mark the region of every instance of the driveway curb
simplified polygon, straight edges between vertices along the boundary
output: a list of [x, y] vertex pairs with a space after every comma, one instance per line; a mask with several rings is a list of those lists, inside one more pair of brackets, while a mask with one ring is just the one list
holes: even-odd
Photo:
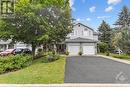
[[121, 63], [130, 64], [130, 61], [121, 59], [118, 59], [113, 57], [101, 55], [96, 55], [99, 57], [103, 57], [104, 58], [113, 60]]

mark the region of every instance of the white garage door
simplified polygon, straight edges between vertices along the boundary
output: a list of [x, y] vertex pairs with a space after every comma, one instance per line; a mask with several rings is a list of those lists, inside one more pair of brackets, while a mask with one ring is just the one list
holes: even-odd
[[95, 55], [95, 46], [83, 46], [83, 55]]
[[68, 48], [69, 55], [78, 55], [80, 47], [79, 45], [69, 45]]

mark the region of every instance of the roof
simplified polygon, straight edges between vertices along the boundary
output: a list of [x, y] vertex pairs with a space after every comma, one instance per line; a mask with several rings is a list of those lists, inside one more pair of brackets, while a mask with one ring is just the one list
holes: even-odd
[[94, 35], [98, 35], [100, 34], [94, 31], [93, 35], [94, 33]]
[[81, 25], [90, 29], [93, 31], [95, 31], [93, 29], [81, 23], [77, 23], [76, 25], [80, 24]]
[[10, 44], [12, 42], [10, 40], [4, 41], [5, 40], [0, 40], [0, 45], [6, 44]]
[[87, 28], [88, 28], [94, 32], [94, 33], [92, 34], [97, 35], [99, 34], [96, 32], [91, 28], [81, 23], [77, 23], [76, 25], [75, 23], [75, 26], [80, 24], [81, 25]]
[[69, 43], [69, 42], [76, 43], [76, 42], [79, 43], [83, 42], [86, 43], [96, 43], [97, 41], [89, 39], [83, 38], [77, 37], [79, 38], [72, 39], [68, 39], [64, 42]]

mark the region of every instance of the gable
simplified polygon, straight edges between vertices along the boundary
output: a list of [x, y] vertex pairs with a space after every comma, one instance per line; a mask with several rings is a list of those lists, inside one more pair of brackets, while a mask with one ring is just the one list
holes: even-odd
[[91, 28], [81, 23], [77, 23], [77, 24], [73, 26], [75, 27], [80, 27], [86, 29], [87, 29], [94, 32], [95, 31]]

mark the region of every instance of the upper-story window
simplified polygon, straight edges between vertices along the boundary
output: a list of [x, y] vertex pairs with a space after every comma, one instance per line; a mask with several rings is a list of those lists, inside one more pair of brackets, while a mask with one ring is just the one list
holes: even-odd
[[80, 27], [80, 24], [77, 26]]
[[89, 36], [91, 36], [91, 31], [89, 31]]
[[84, 31], [87, 31], [89, 29], [85, 28]]

